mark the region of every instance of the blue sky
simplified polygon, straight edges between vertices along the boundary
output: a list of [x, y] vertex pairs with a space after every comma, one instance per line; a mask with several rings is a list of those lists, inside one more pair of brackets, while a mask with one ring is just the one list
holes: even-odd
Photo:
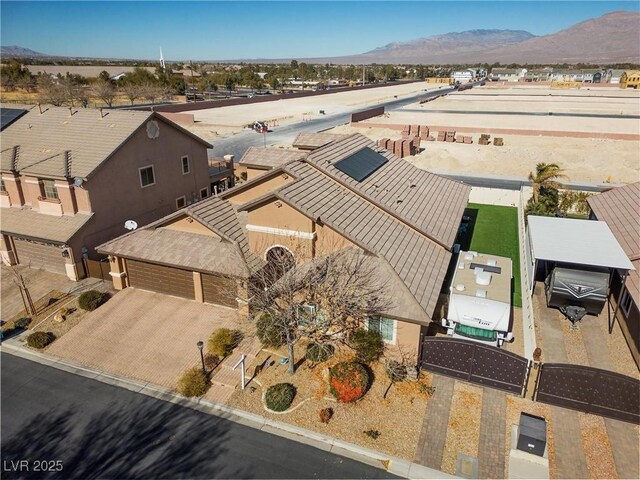
[[617, 10], [640, 10], [640, 2], [550, 1], [478, 1], [474, 2], [458, 1], [439, 2], [433, 1], [392, 2], [386, 1], [278, 2], [272, 1], [250, 2], [174, 2], [151, 1], [133, 2], [69, 2], [65, 1], [23, 2], [2, 0], [0, 4], [1, 24], [0, 42], [2, 46], [17, 45], [52, 55], [156, 59], [161, 46], [166, 60], [186, 60], [260, 58], [296, 58], [345, 55], [362, 53], [395, 41], [403, 41], [438, 34], [475, 29], [504, 29], [525, 30], [537, 35], [553, 33], [584, 20]]

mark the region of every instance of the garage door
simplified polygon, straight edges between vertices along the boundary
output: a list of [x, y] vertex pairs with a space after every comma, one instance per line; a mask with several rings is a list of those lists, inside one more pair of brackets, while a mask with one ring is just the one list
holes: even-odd
[[236, 308], [237, 307], [237, 303], [235, 299], [237, 295], [237, 286], [235, 280], [230, 279], [214, 275], [206, 274], [202, 274], [202, 281], [204, 302]]
[[193, 273], [190, 271], [127, 259], [126, 264], [130, 286], [142, 289], [166, 294], [191, 299], [195, 299], [193, 277]]
[[65, 259], [62, 255], [62, 247], [60, 246], [36, 242], [25, 239], [14, 238], [15, 251], [19, 264], [30, 266], [30, 268], [47, 270], [55, 273], [66, 274], [65, 263]]

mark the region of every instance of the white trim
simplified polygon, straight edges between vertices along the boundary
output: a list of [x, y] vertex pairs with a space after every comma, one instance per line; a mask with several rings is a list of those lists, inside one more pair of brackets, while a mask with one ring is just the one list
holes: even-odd
[[114, 278], [124, 278], [126, 274], [125, 272], [109, 272], [109, 275]]
[[[141, 188], [145, 188], [156, 184], [156, 180], [155, 171], [153, 164], [149, 164], [151, 165], [144, 166], [139, 168], [139, 179]], [[141, 171], [150, 168], [152, 169], [153, 181], [154, 182], [146, 185], [143, 185], [142, 182]]]
[[[186, 196], [183, 195], [183, 196], [176, 198], [175, 204], [176, 202], [176, 207], [178, 210], [186, 207], [187, 205], [186, 200]], [[184, 201], [184, 205], [183, 206], [179, 206], [178, 203], [179, 200], [183, 200]]]
[[[181, 170], [183, 175], [185, 175], [191, 173], [190, 168], [190, 160], [188, 155], [184, 155], [182, 156], [181, 157]], [[184, 168], [184, 159], [188, 160], [187, 161], [187, 170], [185, 173]]]
[[[205, 187], [205, 188], [200, 189], [200, 197], [201, 199], [208, 198], [210, 195], [209, 191], [209, 187]], [[206, 196], [203, 197], [202, 194], [204, 190], [206, 192]]]
[[316, 238], [316, 232], [303, 232], [291, 230], [268, 227], [248, 224], [245, 228], [249, 231], [291, 237], [306, 239], [312, 240]]

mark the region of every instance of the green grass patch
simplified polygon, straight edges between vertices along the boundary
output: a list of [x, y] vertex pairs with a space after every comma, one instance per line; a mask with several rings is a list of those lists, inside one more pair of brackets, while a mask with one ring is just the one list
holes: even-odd
[[517, 208], [511, 207], [477, 204], [469, 203], [464, 215], [471, 217], [467, 232], [459, 237], [462, 250], [471, 250], [511, 258], [513, 271], [513, 306], [522, 307], [521, 290]]

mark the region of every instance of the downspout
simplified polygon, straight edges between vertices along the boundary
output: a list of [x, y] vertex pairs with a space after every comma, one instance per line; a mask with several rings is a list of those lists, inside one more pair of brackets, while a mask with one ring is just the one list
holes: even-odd
[[[614, 310], [613, 319], [610, 320], [609, 327], [609, 334], [612, 334], [613, 328], [620, 305], [620, 300], [623, 296], [626, 283], [626, 279], [628, 275], [628, 271], [625, 271], [625, 272], [622, 277], [622, 283], [619, 296]], [[612, 296], [610, 292], [609, 297]]]

